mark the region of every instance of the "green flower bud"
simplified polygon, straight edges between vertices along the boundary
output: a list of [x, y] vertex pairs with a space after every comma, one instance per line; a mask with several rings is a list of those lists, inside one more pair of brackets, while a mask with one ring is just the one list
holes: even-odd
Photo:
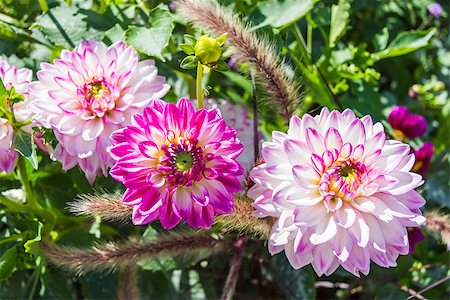
[[221, 58], [222, 52], [221, 46], [220, 42], [215, 39], [205, 35], [199, 38], [196, 42], [194, 47], [195, 55], [199, 61], [203, 64], [211, 64], [217, 62]]

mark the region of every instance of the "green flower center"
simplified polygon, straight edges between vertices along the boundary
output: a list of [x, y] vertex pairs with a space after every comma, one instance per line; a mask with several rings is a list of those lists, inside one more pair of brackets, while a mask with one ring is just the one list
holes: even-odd
[[339, 175], [344, 178], [348, 181], [352, 181], [355, 179], [356, 175], [355, 169], [353, 167], [349, 166], [344, 166], [339, 169]]
[[185, 152], [181, 152], [177, 154], [175, 160], [175, 165], [178, 170], [183, 171], [189, 170], [193, 165], [194, 163], [194, 158], [191, 153]]
[[98, 99], [102, 97], [104, 93], [107, 89], [105, 85], [104, 85], [102, 81], [97, 81], [90, 84], [90, 93], [91, 97], [97, 100]]

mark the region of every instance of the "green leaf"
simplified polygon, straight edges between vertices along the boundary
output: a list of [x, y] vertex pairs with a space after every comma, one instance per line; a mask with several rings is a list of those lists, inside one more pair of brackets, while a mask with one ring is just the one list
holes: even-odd
[[21, 130], [15, 130], [14, 133], [13, 145], [11, 146], [15, 149], [31, 163], [34, 169], [37, 169], [38, 165], [37, 157], [36, 152], [36, 147], [33, 140], [33, 136], [30, 134]]
[[198, 60], [197, 59], [195, 56], [188, 56], [184, 58], [180, 64], [180, 67], [184, 69], [192, 69], [197, 67]]
[[416, 50], [427, 46], [430, 40], [437, 30], [433, 28], [433, 29], [426, 31], [412, 31], [402, 32], [395, 37], [394, 39], [385, 50], [374, 53], [373, 56], [375, 60], [379, 60], [391, 57], [401, 56], [407, 54]]
[[329, 46], [330, 48], [334, 47], [336, 42], [344, 35], [348, 27], [349, 20], [351, 8], [351, 0], [339, 0], [338, 5], [332, 5], [331, 16], [331, 20], [329, 38]]
[[162, 52], [167, 46], [173, 30], [175, 26], [171, 14], [167, 11], [162, 9], [158, 9], [153, 12], [151, 26], [150, 28], [146, 28], [133, 26], [130, 25], [125, 35], [126, 42], [140, 52], [157, 58], [165, 62]]
[[74, 6], [70, 7], [65, 4], [51, 9], [44, 14], [37, 18], [36, 22], [31, 28], [38, 28], [46, 37], [49, 40], [54, 44], [66, 48], [73, 48], [79, 44], [83, 39], [97, 39], [102, 37], [103, 33], [89, 26], [85, 19], [85, 15], [80, 14]]
[[257, 25], [254, 29], [260, 28], [269, 25], [279, 28], [285, 28], [303, 18], [307, 13], [311, 11], [314, 5], [314, 0], [304, 0], [300, 1], [296, 0], [270, 0], [268, 1], [262, 1], [257, 4], [257, 8], [262, 15], [267, 18], [261, 23]]
[[306, 267], [298, 270], [293, 269], [286, 257], [284, 253], [275, 255], [272, 259], [273, 264], [275, 271], [275, 279], [284, 295], [287, 299], [315, 299], [315, 276], [311, 269]]
[[218, 61], [217, 65], [216, 70], [220, 72], [226, 72], [230, 70], [229, 66], [228, 65], [224, 60], [219, 60], [221, 61]]
[[184, 38], [184, 43], [187, 44], [192, 45], [190, 46], [195, 46], [196, 42], [196, 38], [193, 36], [188, 34], [184, 34], [183, 36]]
[[7, 111], [8, 109], [7, 102], [6, 100], [9, 93], [5, 86], [4, 86], [3, 82], [0, 77], [0, 111]]
[[41, 251], [38, 244], [41, 240], [41, 231], [43, 227], [43, 224], [36, 219], [34, 219], [36, 223], [35, 236], [33, 239], [31, 239], [24, 243], [25, 252], [28, 253], [38, 256], [41, 254]]
[[192, 45], [188, 44], [180, 44], [179, 46], [185, 53], [189, 55], [193, 55], [195, 52], [194, 47]]
[[16, 262], [18, 258], [18, 253], [16, 247], [13, 247], [9, 249], [0, 257], [0, 280], [4, 280], [9, 278], [12, 274], [16, 265]]

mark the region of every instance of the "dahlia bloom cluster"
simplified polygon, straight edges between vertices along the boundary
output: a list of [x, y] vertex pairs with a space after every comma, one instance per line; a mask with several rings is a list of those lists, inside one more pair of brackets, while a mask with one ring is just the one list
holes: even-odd
[[388, 121], [395, 131], [400, 138], [406, 137], [411, 139], [412, 138], [417, 138], [422, 137], [425, 133], [427, 129], [427, 123], [424, 117], [420, 115], [412, 114], [407, 107], [401, 106], [397, 106], [393, 108], [388, 117]]
[[[18, 153], [12, 148], [14, 131], [13, 127], [10, 121], [0, 116], [0, 172], [10, 173], [16, 166], [18, 157]], [[27, 89], [29, 84], [32, 79], [32, 71], [26, 68], [17, 68], [8, 64], [6, 61], [0, 58], [0, 77], [6, 89], [14, 88], [16, 92], [24, 95], [26, 100], [28, 95]], [[14, 104], [13, 109], [15, 117], [18, 122], [23, 122], [30, 119], [31, 115], [26, 108], [27, 99], [25, 102]]]
[[113, 145], [110, 150], [112, 157], [117, 161], [110, 171], [111, 176], [124, 184], [127, 189], [123, 197], [123, 203], [133, 206], [133, 224], [140, 225], [160, 219], [162, 226], [167, 229], [174, 228], [183, 218], [191, 227], [208, 228], [213, 224], [214, 214], [229, 214], [233, 209], [233, 193], [241, 189], [239, 178], [243, 173], [243, 169], [236, 159], [243, 149], [242, 145], [236, 137], [235, 130], [227, 126], [216, 109], [200, 109], [195, 111], [189, 99], [180, 99], [176, 105], [155, 99], [142, 113], [134, 115], [132, 124], [113, 133]]
[[291, 119], [287, 133], [273, 132], [273, 141], [264, 143], [262, 153], [265, 163], [254, 168], [249, 175], [255, 183], [247, 195], [255, 200], [254, 205], [258, 217], [270, 216], [276, 218], [269, 240], [269, 252], [275, 254], [284, 251], [291, 265], [297, 269], [311, 263], [318, 276], [332, 274], [339, 265], [355, 275], [368, 274], [371, 260], [380, 266], [387, 267], [396, 266], [396, 259], [401, 254], [409, 254], [409, 245], [407, 227], [419, 227], [425, 220], [419, 209], [426, 202], [414, 189], [422, 184], [422, 177], [410, 171], [414, 164], [414, 155], [410, 153], [410, 146], [396, 140], [386, 140], [383, 126], [379, 123], [373, 124], [370, 115], [359, 119], [348, 109], [342, 113], [324, 108], [319, 115], [313, 117], [307, 114], [300, 118], [295, 116]]
[[53, 159], [62, 161], [63, 169], [67, 170], [77, 165], [85, 172], [87, 179], [92, 183], [97, 175], [107, 175], [107, 168], [112, 166], [114, 162], [107, 151], [111, 144], [110, 137], [112, 132], [127, 125], [131, 124], [131, 116], [142, 111], [152, 100], [160, 98], [166, 94], [170, 87], [165, 82], [165, 78], [157, 75], [157, 69], [153, 60], [146, 60], [139, 62], [137, 53], [130, 47], [126, 47], [125, 43], [121, 41], [109, 46], [97, 41], [84, 41], [72, 51], [62, 50], [60, 59], [56, 59], [53, 64], [41, 63], [41, 70], [37, 73], [38, 81], [30, 84], [29, 89], [31, 103], [30, 108], [35, 114], [35, 120], [45, 127], [52, 128], [59, 143], [53, 154]]

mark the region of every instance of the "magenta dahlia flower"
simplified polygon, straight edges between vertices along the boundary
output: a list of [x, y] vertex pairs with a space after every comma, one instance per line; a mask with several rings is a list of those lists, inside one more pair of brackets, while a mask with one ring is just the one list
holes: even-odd
[[[14, 129], [11, 123], [7, 118], [3, 118], [0, 111], [0, 172], [10, 173], [16, 166], [18, 157], [18, 153], [13, 149], [12, 149]], [[32, 71], [26, 68], [19, 69], [10, 65], [4, 60], [0, 58], [0, 77], [6, 89], [10, 90], [13, 86], [17, 93], [23, 94], [27, 100], [27, 88], [29, 83], [32, 79]], [[18, 122], [23, 122], [31, 118], [31, 114], [26, 107], [25, 102], [15, 103], [13, 107], [15, 118]]]
[[236, 159], [243, 150], [243, 146], [236, 137], [236, 131], [228, 126], [215, 109], [202, 109], [195, 111], [189, 99], [180, 99], [177, 105], [156, 100], [145, 109], [142, 115], [136, 114], [131, 125], [112, 133], [113, 145], [110, 150], [112, 157], [117, 161], [110, 171], [111, 176], [124, 184], [127, 189], [123, 197], [124, 204], [134, 206], [133, 215], [133, 223], [137, 225], [147, 224], [159, 218], [163, 227], [167, 229], [174, 228], [183, 218], [191, 227], [208, 228], [213, 224], [214, 214], [228, 214], [233, 210], [233, 193], [241, 189], [239, 178], [243, 173], [243, 169]]
[[434, 146], [432, 142], [426, 141], [421, 147], [416, 150], [414, 150], [415, 159], [415, 163], [413, 167], [413, 171], [418, 173], [422, 175], [422, 176], [428, 171], [433, 154], [434, 150]]
[[262, 153], [265, 163], [254, 168], [249, 175], [256, 184], [248, 191], [248, 196], [254, 199], [255, 216], [262, 217], [270, 216], [276, 218], [269, 240], [269, 253], [274, 254], [284, 251], [291, 265], [297, 269], [311, 263], [318, 276], [332, 274], [339, 265], [356, 275], [369, 273], [370, 260], [383, 267], [395, 267], [398, 254], [408, 254], [409, 249], [407, 227], [419, 227], [425, 220], [419, 209], [426, 202], [414, 189], [423, 183], [422, 176], [410, 172], [414, 162], [414, 155], [410, 153], [409, 145], [393, 140], [386, 140], [383, 126], [379, 123], [373, 125], [370, 115], [359, 119], [348, 109], [342, 113], [324, 108], [318, 116], [305, 115], [301, 118], [293, 116], [287, 133], [273, 132], [273, 141], [264, 143]]
[[401, 106], [397, 106], [393, 108], [388, 117], [388, 121], [395, 130], [399, 137], [403, 137], [414, 138], [422, 137], [425, 133], [427, 129], [427, 123], [424, 117], [420, 115], [412, 114], [407, 107]]
[[[253, 166], [255, 162], [254, 145], [254, 139], [253, 120], [249, 118], [249, 114], [247, 108], [241, 104], [234, 104], [226, 100], [220, 99], [205, 99], [205, 106], [208, 108], [215, 108], [219, 109], [221, 116], [226, 121], [226, 125], [235, 129], [239, 140], [244, 145], [244, 150], [237, 160], [243, 166], [245, 170], [250, 170]], [[258, 131], [258, 139], [261, 140], [262, 134]]]
[[43, 63], [40, 70], [37, 74], [39, 81], [30, 84], [30, 97], [33, 101], [32, 107], [36, 114], [35, 119], [43, 125], [52, 128], [59, 143], [53, 154], [54, 159], [62, 161], [63, 169], [67, 170], [78, 164], [88, 179], [92, 183], [97, 175], [107, 175], [107, 168], [113, 165], [113, 161], [107, 151], [111, 144], [109, 136], [112, 132], [124, 126], [131, 124], [131, 115], [139, 113], [154, 99], [160, 98], [166, 94], [169, 89], [164, 77], [157, 75], [157, 69], [153, 60], [146, 60], [139, 62], [137, 53], [130, 47], [126, 47], [125, 42], [118, 42], [108, 47], [103, 43], [95, 41], [84, 41], [72, 51], [62, 50], [60, 59], [56, 59], [53, 64]]

